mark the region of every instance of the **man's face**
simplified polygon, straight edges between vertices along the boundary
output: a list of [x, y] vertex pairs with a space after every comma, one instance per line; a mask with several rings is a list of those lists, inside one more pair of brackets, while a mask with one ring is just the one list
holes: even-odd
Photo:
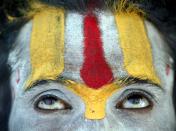
[[13, 93], [13, 105], [9, 125], [11, 131], [101, 131], [137, 131], [135, 130], [144, 131], [170, 131], [174, 130], [175, 116], [173, 108], [172, 97], [173, 80], [174, 76], [173, 71], [173, 60], [169, 54], [169, 50], [160, 34], [152, 24], [133, 13], [129, 14], [122, 13], [114, 14], [108, 11], [95, 11], [83, 14], [76, 12], [64, 12], [63, 10], [49, 9], [46, 11], [42, 11], [34, 16], [32, 20], [27, 23], [22, 28], [19, 34], [14, 48], [9, 57], [9, 63], [12, 68], [11, 82]]

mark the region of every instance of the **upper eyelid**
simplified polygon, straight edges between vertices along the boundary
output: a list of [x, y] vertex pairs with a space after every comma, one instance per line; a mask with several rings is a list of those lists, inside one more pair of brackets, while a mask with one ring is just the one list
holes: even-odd
[[144, 97], [148, 97], [146, 98], [150, 100], [148, 101], [153, 101], [157, 103], [157, 101], [156, 97], [152, 94], [144, 90], [140, 89], [128, 89], [126, 90], [119, 96], [118, 101], [123, 101], [126, 97], [132, 93], [141, 93], [139, 94], [146, 96]]
[[[41, 98], [43, 95], [51, 95], [57, 97], [58, 99], [65, 100], [65, 101], [70, 101], [70, 99], [65, 94], [65, 93], [58, 89], [50, 89], [50, 90], [45, 90], [45, 91], [40, 92], [40, 93], [34, 96], [30, 101], [32, 103], [36, 101], [36, 99], [38, 99]], [[59, 92], [60, 96], [58, 96], [58, 95], [51, 93], [53, 91], [53, 92], [56, 92], [56, 91]], [[48, 92], [48, 93], [47, 92]], [[49, 93], [50, 92], [50, 93]], [[58, 94], [58, 93], [57, 94]]]

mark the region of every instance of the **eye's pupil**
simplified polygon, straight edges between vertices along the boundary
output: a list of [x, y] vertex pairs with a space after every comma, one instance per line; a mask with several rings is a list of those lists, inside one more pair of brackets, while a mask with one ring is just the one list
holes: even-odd
[[142, 96], [138, 95], [133, 95], [127, 98], [130, 103], [135, 104], [139, 104], [142, 99]]

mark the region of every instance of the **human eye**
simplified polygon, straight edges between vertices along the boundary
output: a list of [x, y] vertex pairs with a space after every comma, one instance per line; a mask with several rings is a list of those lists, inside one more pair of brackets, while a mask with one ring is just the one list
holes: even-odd
[[72, 107], [69, 103], [62, 99], [54, 95], [48, 94], [46, 95], [42, 95], [44, 96], [39, 97], [35, 104], [35, 108], [40, 111], [45, 111], [50, 112], [62, 110], [71, 110], [72, 108]]
[[141, 110], [145, 109], [149, 108], [148, 109], [152, 107], [153, 106], [153, 102], [151, 96], [148, 94], [142, 91], [134, 90], [135, 91], [131, 91], [127, 93], [125, 93], [125, 94], [121, 99], [116, 105], [116, 108], [120, 109], [133, 110]]

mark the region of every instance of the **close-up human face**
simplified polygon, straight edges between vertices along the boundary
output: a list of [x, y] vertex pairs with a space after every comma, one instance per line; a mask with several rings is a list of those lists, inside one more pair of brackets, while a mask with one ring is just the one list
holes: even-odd
[[174, 83], [174, 71], [173, 66], [174, 62], [170, 49], [159, 30], [150, 22], [143, 17], [134, 12], [128, 13], [121, 12], [115, 13], [108, 10], [95, 10], [84, 12], [70, 11], [48, 7], [36, 13], [20, 30], [16, 39], [15, 44], [9, 56], [8, 62], [12, 69], [11, 78], [10, 76], [12, 91], [12, 108], [9, 123], [9, 130], [14, 131], [109, 131], [174, 131], [175, 125], [175, 115], [172, 96]]

